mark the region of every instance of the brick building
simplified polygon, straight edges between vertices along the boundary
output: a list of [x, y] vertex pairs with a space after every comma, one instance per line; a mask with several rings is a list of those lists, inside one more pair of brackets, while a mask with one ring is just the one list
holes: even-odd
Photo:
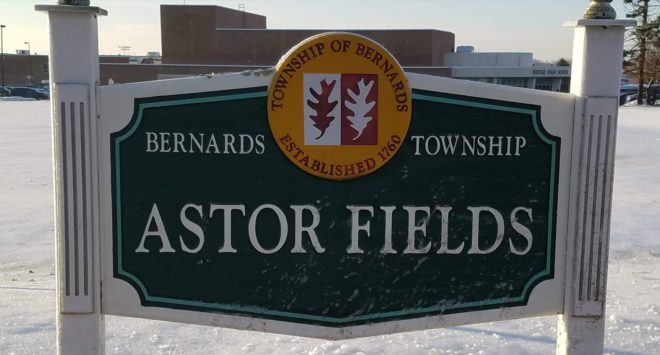
[[[160, 5], [162, 57], [157, 64], [137, 64], [130, 61], [128, 56], [104, 56], [100, 57], [101, 83], [106, 84], [110, 81], [118, 83], [153, 80], [264, 68], [270, 68], [292, 47], [304, 39], [327, 30], [267, 29], [266, 16], [217, 6], [197, 5]], [[492, 83], [556, 91], [567, 91], [570, 78], [570, 67], [538, 66], [534, 64], [532, 53], [480, 53], [468, 46], [471, 50], [455, 52], [455, 37], [453, 33], [439, 30], [348, 30], [337, 30], [353, 32], [370, 38], [380, 43], [394, 55], [406, 71]], [[44, 84], [48, 78], [47, 56], [5, 55], [6, 85]]]
[[6, 86], [22, 86], [30, 84], [41, 84], [48, 83], [48, 56], [44, 55], [36, 55], [8, 54], [4, 53], [4, 80], [2, 80]]
[[[101, 80], [104, 84], [111, 78], [114, 83], [132, 81], [153, 80], [184, 76], [247, 70], [272, 67], [292, 47], [305, 38], [328, 30], [267, 29], [266, 16], [215, 6], [181, 5], [160, 5], [161, 27], [162, 64], [147, 67], [142, 65], [110, 64], [101, 66]], [[389, 50], [406, 69], [438, 75], [449, 76], [450, 70], [443, 68], [445, 53], [452, 52], [454, 47], [454, 33], [436, 30], [343, 30], [363, 35], [380, 43]]]
[[[14, 86], [47, 85], [49, 80], [49, 64], [47, 55], [10, 54], [4, 53], [4, 82], [5, 86]], [[103, 55], [98, 57], [102, 67], [106, 64], [112, 63], [116, 64], [129, 62], [129, 57], [125, 56], [107, 56]]]

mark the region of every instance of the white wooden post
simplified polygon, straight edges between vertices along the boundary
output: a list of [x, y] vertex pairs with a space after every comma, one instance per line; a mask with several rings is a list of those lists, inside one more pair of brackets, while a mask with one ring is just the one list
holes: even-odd
[[100, 308], [100, 278], [99, 225], [96, 108], [96, 87], [99, 82], [97, 16], [108, 14], [105, 10], [96, 7], [63, 5], [36, 5], [35, 10], [48, 13], [50, 28], [50, 55], [49, 60], [51, 91], [54, 166], [57, 293], [57, 354], [102, 354], [104, 350], [104, 323]]
[[[594, 11], [596, 19], [583, 19], [567, 25], [575, 27], [571, 84], [571, 93], [576, 95], [575, 125], [573, 145], [574, 150], [571, 176], [571, 193], [568, 252], [567, 258], [566, 293], [564, 312], [558, 320], [557, 354], [602, 354], [604, 349], [605, 305], [612, 191], [619, 92], [622, 72], [622, 58], [625, 27], [633, 25], [634, 21], [625, 20], [601, 19], [614, 13], [610, 8], [609, 13]], [[595, 7], [608, 7], [609, 0], [593, 1], [590, 10], [600, 10]]]

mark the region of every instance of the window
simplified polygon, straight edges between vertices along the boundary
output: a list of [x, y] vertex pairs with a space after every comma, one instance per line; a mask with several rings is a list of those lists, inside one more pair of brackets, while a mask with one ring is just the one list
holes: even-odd
[[42, 63], [41, 65], [41, 69], [42, 73], [48, 73], [49, 71], [49, 64], [47, 63]]
[[527, 78], [500, 78], [499, 80], [499, 84], [504, 85], [518, 87], [526, 87], [527, 82]]
[[550, 78], [536, 78], [536, 82], [535, 89], [540, 90], [548, 91], [552, 91], [553, 85], [552, 80], [554, 79]]

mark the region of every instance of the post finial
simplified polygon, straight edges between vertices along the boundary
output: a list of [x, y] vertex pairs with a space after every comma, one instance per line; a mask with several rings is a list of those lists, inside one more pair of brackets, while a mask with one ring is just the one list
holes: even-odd
[[64, 5], [83, 6], [89, 6], [90, 4], [90, 0], [58, 0], [58, 4], [60, 5]]
[[616, 19], [616, 12], [610, 4], [613, 0], [592, 0], [589, 6], [585, 12], [583, 17], [586, 19]]

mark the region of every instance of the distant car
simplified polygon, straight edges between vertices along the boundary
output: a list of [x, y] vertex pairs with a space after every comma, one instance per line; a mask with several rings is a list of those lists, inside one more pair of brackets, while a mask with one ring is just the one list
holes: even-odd
[[51, 96], [47, 93], [39, 89], [28, 87], [15, 87], [11, 89], [10, 95], [15, 96], [27, 98], [33, 98], [37, 100], [49, 100]]
[[622, 85], [620, 89], [620, 94], [619, 105], [623, 105], [629, 102], [637, 99], [637, 91], [638, 89], [636, 84], [625, 84], [627, 85]]
[[622, 94], [620, 97], [619, 104], [620, 106], [630, 102], [636, 101], [638, 96], [636, 93], [634, 94]]
[[636, 93], [622, 93], [621, 95], [620, 93], [619, 104], [620, 106], [632, 101], [636, 101], [638, 96]]
[[10, 89], [8, 87], [4, 87], [0, 86], [0, 97], [3, 97], [10, 96]]
[[27, 87], [33, 88], [38, 90], [43, 91], [48, 93], [49, 91], [49, 86], [47, 85], [38, 85], [34, 84], [36, 85], [28, 85]]
[[[619, 105], [623, 105], [629, 102], [634, 101], [638, 99], [637, 91], [638, 89], [637, 84], [629, 84], [625, 85], [622, 85], [620, 89], [620, 94]], [[652, 86], [653, 90], [650, 90], [654, 93], [653, 97], [647, 97], [649, 92], [649, 87], [645, 86], [642, 92], [642, 98], [646, 103], [650, 105], [654, 105], [656, 101], [660, 101], [660, 84], [653, 84]]]
[[621, 92], [636, 92], [638, 87], [639, 86], [635, 83], [631, 83], [633, 84], [622, 84], [620, 88]]

